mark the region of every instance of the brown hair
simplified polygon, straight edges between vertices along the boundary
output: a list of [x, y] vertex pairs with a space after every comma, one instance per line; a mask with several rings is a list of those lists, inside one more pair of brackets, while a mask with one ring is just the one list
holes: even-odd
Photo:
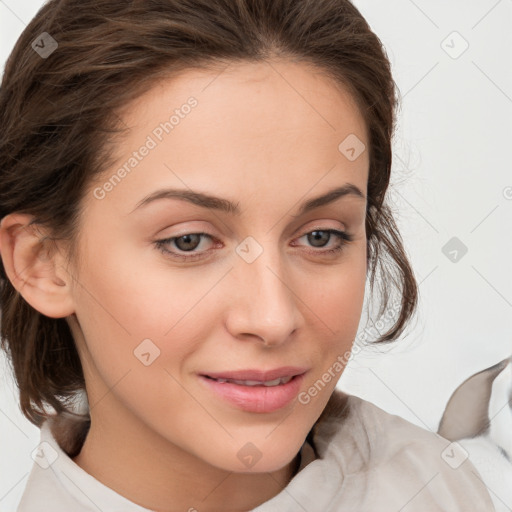
[[[0, 219], [13, 211], [33, 215], [35, 224], [51, 232], [50, 240], [64, 240], [69, 248], [68, 261], [76, 262], [75, 249], [81, 212], [81, 202], [94, 178], [110, 166], [114, 136], [123, 131], [116, 113], [152, 86], [157, 78], [171, 76], [190, 68], [214, 69], [238, 61], [261, 61], [275, 56], [308, 62], [351, 92], [366, 123], [369, 137], [370, 164], [366, 221], [369, 278], [372, 294], [377, 280], [381, 300], [379, 316], [387, 309], [393, 290], [399, 293], [400, 309], [395, 322], [374, 342], [389, 342], [399, 337], [417, 307], [417, 285], [390, 208], [384, 201], [389, 183], [392, 159], [391, 142], [395, 123], [396, 91], [385, 49], [358, 10], [347, 0], [48, 0], [23, 32], [8, 59], [0, 90]], [[38, 427], [47, 415], [44, 404], [49, 405], [59, 414], [69, 409], [69, 400], [85, 386], [81, 364], [66, 318], [50, 318], [33, 309], [8, 280], [2, 261], [0, 267], [2, 348], [8, 353], [20, 392], [21, 412]], [[31, 45], [47, 32], [59, 46], [44, 58]]]

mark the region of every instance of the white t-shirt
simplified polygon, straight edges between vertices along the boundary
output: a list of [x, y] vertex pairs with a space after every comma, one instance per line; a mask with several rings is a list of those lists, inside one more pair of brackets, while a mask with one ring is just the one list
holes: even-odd
[[[301, 464], [298, 472], [285, 488], [275, 497], [255, 508], [253, 512], [376, 512], [495, 512], [489, 493], [478, 472], [459, 445], [421, 428], [358, 397], [336, 390], [321, 417], [312, 430], [311, 443], [306, 441], [301, 450]], [[17, 512], [154, 512], [127, 499], [97, 480], [81, 468], [63, 451], [46, 420], [41, 429], [41, 447], [31, 472]]]

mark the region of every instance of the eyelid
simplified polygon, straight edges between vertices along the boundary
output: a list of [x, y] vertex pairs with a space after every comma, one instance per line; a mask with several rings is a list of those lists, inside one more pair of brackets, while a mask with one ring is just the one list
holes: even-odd
[[[218, 238], [210, 234], [211, 233], [190, 230], [189, 231], [178, 234], [162, 239], [156, 240], [154, 243], [161, 252], [170, 259], [179, 260], [186, 262], [190, 262], [207, 259], [212, 250], [206, 250], [201, 252], [189, 251], [176, 252], [166, 249], [165, 246], [186, 235], [196, 235], [208, 238], [214, 242], [219, 242]], [[296, 237], [296, 239], [302, 238], [316, 231], [325, 232], [339, 240], [338, 246], [330, 249], [325, 249], [321, 247], [316, 249], [311, 247], [307, 252], [312, 255], [321, 256], [331, 255], [342, 252], [345, 246], [354, 240], [354, 236], [343, 230], [326, 227], [318, 227], [305, 230], [300, 236]], [[328, 242], [331, 242], [331, 237]]]
[[[315, 220], [315, 224], [307, 228], [303, 227], [295, 238], [300, 238], [314, 231], [337, 231], [346, 232], [346, 225], [342, 223], [338, 222], [338, 226], [334, 227], [327, 226], [326, 224], [333, 221], [326, 220], [322, 221]], [[195, 234], [199, 234], [204, 235], [214, 240], [219, 241], [219, 238], [215, 235], [206, 229], [204, 231], [201, 226], [195, 227], [197, 226], [189, 227], [188, 226], [175, 233], [159, 239], [162, 240], [167, 240], [179, 238], [186, 235]]]

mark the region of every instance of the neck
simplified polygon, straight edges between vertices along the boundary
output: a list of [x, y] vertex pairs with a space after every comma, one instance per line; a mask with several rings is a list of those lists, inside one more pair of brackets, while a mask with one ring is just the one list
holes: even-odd
[[[216, 467], [164, 439], [132, 416], [123, 418], [119, 411], [102, 416], [98, 406], [91, 415], [91, 426], [80, 453], [73, 458], [74, 462], [99, 481], [131, 501], [145, 508], [161, 512], [169, 512], [179, 510], [210, 512], [221, 510], [225, 512], [246, 512], [269, 500], [280, 492], [297, 472], [300, 462], [300, 455], [296, 456], [289, 464], [277, 471], [266, 473], [237, 473], [224, 470]], [[117, 418], [115, 423], [108, 419], [113, 417]]]

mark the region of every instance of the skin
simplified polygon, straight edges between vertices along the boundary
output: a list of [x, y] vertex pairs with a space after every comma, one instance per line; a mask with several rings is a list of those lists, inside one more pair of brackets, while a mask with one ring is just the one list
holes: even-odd
[[[292, 365], [308, 368], [300, 391], [307, 391], [353, 344], [362, 310], [366, 272], [365, 198], [349, 195], [297, 217], [300, 203], [350, 182], [366, 195], [369, 164], [368, 150], [350, 162], [337, 147], [351, 133], [368, 145], [365, 123], [349, 94], [305, 63], [275, 62], [232, 64], [222, 72], [189, 70], [176, 78], [159, 82], [120, 114], [130, 131], [117, 147], [118, 160], [103, 175], [100, 186], [144, 143], [149, 133], [192, 95], [199, 103], [104, 199], [95, 199], [91, 189], [85, 198], [79, 244], [81, 266], [67, 266], [63, 245], [52, 251], [39, 250], [42, 231], [26, 227], [32, 217], [14, 212], [0, 222], [1, 252], [8, 276], [27, 302], [48, 317], [68, 318], [84, 368], [92, 421], [90, 432], [75, 462], [94, 477], [137, 504], [155, 510], [246, 511], [277, 495], [295, 474], [300, 446], [326, 405], [341, 372], [305, 406], [297, 400], [272, 414], [242, 411], [212, 393], [201, 383], [197, 373], [244, 369], [269, 369]], [[243, 213], [240, 217], [176, 199], [162, 199], [130, 213], [142, 198], [165, 186], [199, 191], [237, 201]], [[194, 250], [201, 258], [189, 263], [162, 254], [154, 241], [199, 232], [209, 233]], [[338, 254], [321, 254], [341, 243], [334, 234], [317, 243], [306, 235], [314, 230], [343, 230], [354, 236]], [[264, 249], [250, 265], [234, 250], [249, 235]], [[133, 353], [147, 337], [160, 349], [160, 355], [147, 367]], [[249, 441], [257, 448], [262, 458], [249, 469], [236, 455]], [[185, 245], [169, 242], [165, 248], [178, 254]]]

